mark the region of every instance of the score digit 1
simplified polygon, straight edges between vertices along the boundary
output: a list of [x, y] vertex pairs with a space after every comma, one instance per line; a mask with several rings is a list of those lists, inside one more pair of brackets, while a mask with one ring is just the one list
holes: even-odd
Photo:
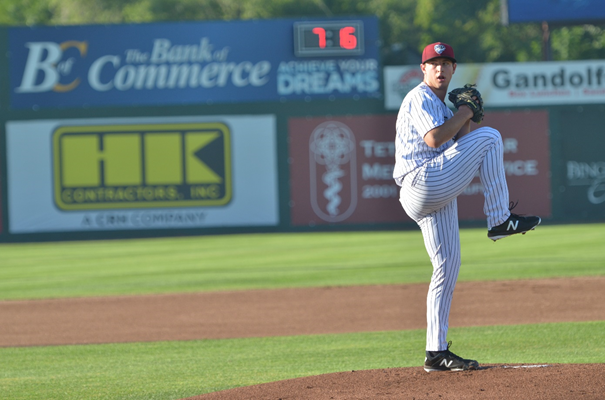
[[347, 26], [340, 29], [339, 33], [340, 37], [340, 47], [351, 50], [356, 48], [357, 44], [357, 39], [354, 35], [355, 31], [355, 27]]

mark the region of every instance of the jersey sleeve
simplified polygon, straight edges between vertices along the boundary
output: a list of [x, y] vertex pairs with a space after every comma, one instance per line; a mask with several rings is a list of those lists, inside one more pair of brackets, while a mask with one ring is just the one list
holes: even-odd
[[422, 138], [431, 130], [441, 125], [445, 122], [445, 117], [441, 108], [427, 93], [419, 92], [410, 100], [409, 111], [412, 122], [418, 133]]

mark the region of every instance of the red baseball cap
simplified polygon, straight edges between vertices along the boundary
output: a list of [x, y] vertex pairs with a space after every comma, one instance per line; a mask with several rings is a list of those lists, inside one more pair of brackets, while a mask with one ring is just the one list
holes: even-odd
[[424, 48], [422, 56], [422, 64], [432, 59], [441, 57], [450, 59], [452, 62], [456, 63], [453, 48], [449, 45], [445, 43], [440, 42], [436, 42], [428, 45]]

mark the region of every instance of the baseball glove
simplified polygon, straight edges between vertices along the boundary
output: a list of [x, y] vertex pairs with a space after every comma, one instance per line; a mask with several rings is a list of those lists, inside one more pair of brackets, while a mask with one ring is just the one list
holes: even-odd
[[474, 114], [471, 120], [476, 123], [481, 123], [484, 116], [483, 101], [480, 92], [475, 88], [476, 84], [467, 84], [462, 88], [457, 88], [448, 93], [450, 102], [452, 102], [456, 109], [463, 105], [467, 106], [472, 110]]

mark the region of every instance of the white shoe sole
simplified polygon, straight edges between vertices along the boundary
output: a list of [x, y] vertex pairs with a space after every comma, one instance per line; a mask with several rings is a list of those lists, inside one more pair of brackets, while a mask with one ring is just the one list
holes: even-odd
[[454, 368], [450, 369], [448, 368], [444, 369], [434, 368], [430, 368], [424, 367], [424, 369], [427, 373], [436, 372], [449, 372], [447, 371], [455, 372], [464, 371], [464, 369], [462, 368]]

